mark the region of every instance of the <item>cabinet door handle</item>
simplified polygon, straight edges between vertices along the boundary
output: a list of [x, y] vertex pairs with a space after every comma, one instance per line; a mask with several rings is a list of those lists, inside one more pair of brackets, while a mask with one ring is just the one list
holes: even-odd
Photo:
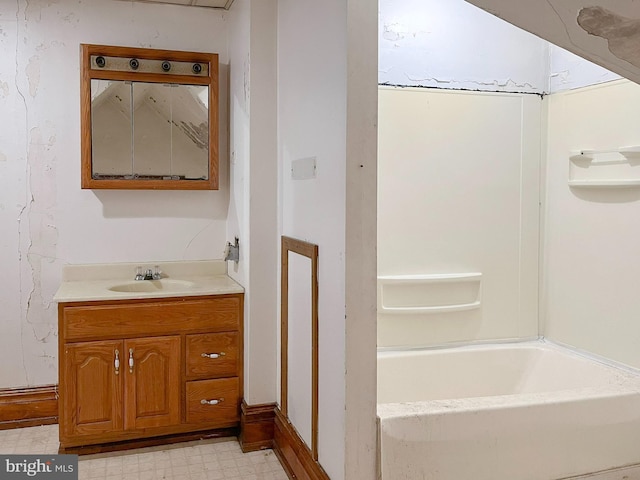
[[129, 351], [129, 372], [132, 373], [133, 373], [134, 362], [133, 355], [133, 348], [130, 348]]
[[218, 353], [203, 353], [202, 352], [201, 357], [206, 358], [215, 359], [226, 355], [225, 352], [222, 352]]
[[219, 398], [221, 399], [214, 399], [210, 400], [202, 399], [200, 403], [203, 405], [216, 405], [220, 403], [224, 402], [224, 398]]
[[117, 348], [115, 351], [115, 359], [114, 363], [115, 369], [115, 374], [117, 375], [119, 374], [120, 362], [119, 355], [119, 351]]

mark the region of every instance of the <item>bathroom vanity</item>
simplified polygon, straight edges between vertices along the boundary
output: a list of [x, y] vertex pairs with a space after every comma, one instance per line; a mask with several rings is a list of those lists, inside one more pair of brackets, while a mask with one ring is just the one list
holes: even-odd
[[[124, 447], [133, 440], [163, 437], [169, 442], [173, 436], [206, 431], [208, 435], [235, 434], [239, 425], [240, 403], [242, 398], [243, 354], [242, 332], [243, 308], [243, 289], [227, 276], [214, 269], [202, 275], [184, 273], [154, 281], [117, 278], [93, 279], [98, 268], [90, 267], [84, 271], [70, 273], [57, 293], [59, 325], [59, 431], [61, 452], [89, 452]], [[132, 273], [135, 267], [118, 266]], [[171, 266], [163, 264], [162, 271], [171, 270]]]

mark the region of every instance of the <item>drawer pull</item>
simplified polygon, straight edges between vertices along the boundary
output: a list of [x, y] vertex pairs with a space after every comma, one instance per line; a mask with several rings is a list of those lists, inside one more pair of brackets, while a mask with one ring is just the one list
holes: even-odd
[[120, 362], [119, 355], [119, 351], [117, 348], [115, 351], [115, 359], [114, 363], [115, 369], [115, 374], [117, 375], [119, 374]]
[[129, 350], [129, 372], [132, 373], [133, 373], [134, 361], [133, 354], [133, 350], [131, 347]]
[[216, 405], [220, 403], [224, 402], [224, 398], [219, 398], [221, 399], [214, 399], [210, 400], [202, 399], [200, 403], [203, 405]]
[[215, 359], [226, 355], [225, 352], [222, 352], [218, 353], [203, 353], [202, 352], [201, 357], [206, 358]]

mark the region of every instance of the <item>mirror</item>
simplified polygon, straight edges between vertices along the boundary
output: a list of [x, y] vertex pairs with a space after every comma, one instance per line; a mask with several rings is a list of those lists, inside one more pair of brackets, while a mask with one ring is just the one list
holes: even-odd
[[128, 179], [162, 178], [169, 179], [208, 180], [208, 86], [116, 81], [91, 79], [92, 175], [93, 179], [123, 178]]
[[[83, 92], [87, 99], [83, 98], [83, 188], [164, 189], [217, 189], [217, 55], [83, 45]], [[202, 59], [203, 55], [216, 57]]]

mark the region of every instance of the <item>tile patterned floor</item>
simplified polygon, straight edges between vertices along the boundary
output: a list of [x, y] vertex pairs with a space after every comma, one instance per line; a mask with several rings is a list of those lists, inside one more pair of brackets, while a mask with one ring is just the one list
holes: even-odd
[[[79, 456], [79, 480], [287, 480], [287, 476], [273, 452], [268, 450], [243, 454], [236, 439], [220, 439], [184, 443], [161, 447], [154, 447], [115, 453]], [[57, 453], [58, 445], [58, 425], [46, 426], [0, 431], [0, 454], [38, 454]]]

